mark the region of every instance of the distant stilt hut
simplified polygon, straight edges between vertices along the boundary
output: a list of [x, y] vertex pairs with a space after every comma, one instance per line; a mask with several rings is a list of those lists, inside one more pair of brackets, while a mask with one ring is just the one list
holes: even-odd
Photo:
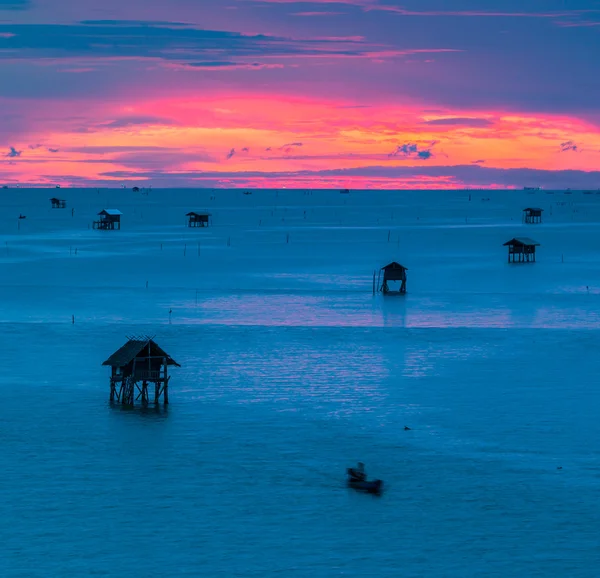
[[518, 238], [514, 238], [503, 245], [508, 247], [508, 263], [527, 263], [536, 261], [536, 247], [540, 245], [540, 244], [529, 238], [522, 237]]
[[185, 215], [188, 217], [188, 227], [208, 227], [211, 214], [207, 213], [190, 212]]
[[151, 337], [131, 337], [126, 344], [107, 359], [102, 365], [112, 367], [110, 382], [110, 402], [117, 401], [124, 405], [134, 405], [134, 400], [140, 400], [142, 404], [147, 404], [149, 400], [148, 384], [154, 384], [154, 397], [153, 402], [158, 404], [162, 395], [164, 405], [168, 403], [168, 389], [170, 378], [168, 374], [168, 366], [181, 366], [161, 348], [156, 343]]
[[539, 208], [526, 208], [523, 210], [524, 216], [524, 222], [528, 224], [538, 224], [542, 222], [542, 215], [543, 209]]
[[100, 230], [120, 230], [120, 220], [122, 213], [115, 209], [106, 209], [98, 213], [100, 219], [93, 222], [93, 228]]
[[67, 201], [56, 198], [52, 198], [50, 199], [51, 203], [51, 208], [54, 209], [62, 209], [66, 208], [66, 202]]
[[140, 190], [140, 188], [136, 186], [135, 185], [132, 189], [133, 192], [139, 192]]
[[[380, 280], [379, 290], [385, 295], [391, 293], [406, 294], [406, 278], [407, 280], [406, 272], [408, 269], [396, 262], [393, 262], [381, 268], [379, 275], [379, 282]], [[397, 290], [391, 289], [389, 283], [391, 282], [399, 282], [399, 286]], [[382, 271], [383, 273], [383, 278], [381, 281]]]

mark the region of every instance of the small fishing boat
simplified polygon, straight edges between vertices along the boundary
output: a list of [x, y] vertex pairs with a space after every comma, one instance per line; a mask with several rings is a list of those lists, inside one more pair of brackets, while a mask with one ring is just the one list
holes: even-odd
[[360, 491], [373, 494], [380, 494], [383, 486], [383, 481], [378, 479], [376, 480], [368, 481], [364, 469], [364, 464], [360, 461], [356, 468], [347, 468], [348, 480], [348, 487]]
[[374, 494], [381, 494], [383, 484], [382, 480], [365, 481], [361, 481], [349, 479], [348, 484], [349, 487], [356, 490]]

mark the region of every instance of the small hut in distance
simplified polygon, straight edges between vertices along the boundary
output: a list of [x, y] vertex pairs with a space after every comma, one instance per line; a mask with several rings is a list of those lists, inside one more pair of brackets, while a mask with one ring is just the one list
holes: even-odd
[[51, 203], [51, 208], [54, 209], [62, 209], [66, 208], [66, 202], [67, 201], [56, 198], [52, 198], [50, 199]]
[[102, 365], [111, 367], [110, 388], [110, 402], [118, 401], [125, 405], [133, 405], [135, 400], [141, 400], [142, 404], [147, 404], [149, 400], [148, 385], [154, 382], [154, 403], [158, 403], [162, 395], [164, 404], [168, 404], [168, 387], [170, 379], [168, 372], [168, 366], [181, 366], [159, 346], [152, 337], [129, 337], [127, 343], [107, 359]]
[[527, 224], [538, 224], [542, 222], [542, 215], [543, 209], [539, 208], [526, 208], [523, 210], [524, 214], [524, 222]]
[[536, 261], [536, 247], [541, 245], [532, 239], [525, 237], [521, 237], [519, 238], [514, 238], [504, 244], [504, 246], [508, 246], [508, 263], [527, 263]]
[[209, 227], [209, 220], [212, 214], [208, 213], [189, 212], [185, 215], [188, 217], [188, 227]]
[[119, 210], [113, 209], [106, 209], [98, 213], [100, 219], [93, 222], [93, 228], [100, 230], [120, 230], [120, 219], [122, 214]]
[[[379, 290], [385, 295], [391, 293], [406, 294], [406, 282], [407, 278], [406, 274], [407, 268], [396, 262], [393, 262], [381, 268], [379, 275], [381, 283]], [[396, 282], [400, 284], [397, 290], [390, 288], [390, 282]], [[383, 280], [381, 281], [382, 271], [383, 273]]]

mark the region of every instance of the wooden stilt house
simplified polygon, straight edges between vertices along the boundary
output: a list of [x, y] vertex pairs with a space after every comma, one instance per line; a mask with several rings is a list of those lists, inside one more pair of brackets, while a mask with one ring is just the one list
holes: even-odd
[[532, 239], [525, 237], [521, 237], [519, 238], [514, 238], [504, 244], [504, 246], [508, 246], [508, 263], [531, 263], [536, 261], [536, 247], [541, 245]]
[[208, 227], [211, 215], [210, 213], [189, 212], [185, 215], [188, 217], [188, 227]]
[[[405, 294], [406, 292], [406, 282], [407, 278], [406, 274], [407, 268], [396, 262], [393, 262], [381, 268], [379, 275], [379, 291], [385, 295], [390, 293]], [[397, 283], [397, 289], [393, 289], [390, 285], [392, 282]]]
[[169, 404], [168, 389], [170, 378], [168, 371], [169, 366], [181, 366], [149, 337], [131, 337], [126, 344], [107, 359], [102, 365], [111, 367], [110, 388], [110, 402], [117, 401], [124, 405], [133, 405], [135, 400], [140, 400], [142, 404], [147, 404], [149, 400], [148, 384], [154, 384], [154, 396], [153, 403], [158, 404], [162, 396], [164, 404]]
[[122, 214], [119, 210], [113, 209], [106, 209], [98, 213], [99, 220], [93, 222], [93, 228], [100, 230], [120, 230], [120, 219]]
[[62, 209], [66, 208], [66, 201], [61, 199], [55, 198], [51, 198], [50, 200], [52, 209]]
[[539, 208], [526, 208], [523, 210], [524, 216], [524, 222], [527, 224], [538, 224], [542, 222], [542, 215], [543, 209]]

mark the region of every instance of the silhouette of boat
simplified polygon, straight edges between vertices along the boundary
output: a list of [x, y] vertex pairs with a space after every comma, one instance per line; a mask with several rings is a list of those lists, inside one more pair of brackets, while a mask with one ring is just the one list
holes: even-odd
[[374, 494], [380, 494], [383, 486], [383, 481], [378, 479], [376, 480], [368, 481], [364, 469], [364, 464], [360, 461], [357, 468], [347, 468], [348, 480], [348, 487], [362, 492]]
[[382, 488], [383, 484], [382, 480], [375, 480], [371, 481], [363, 480], [356, 480], [348, 479], [348, 486], [353, 489], [364, 492], [374, 494], [379, 494], [382, 492]]

